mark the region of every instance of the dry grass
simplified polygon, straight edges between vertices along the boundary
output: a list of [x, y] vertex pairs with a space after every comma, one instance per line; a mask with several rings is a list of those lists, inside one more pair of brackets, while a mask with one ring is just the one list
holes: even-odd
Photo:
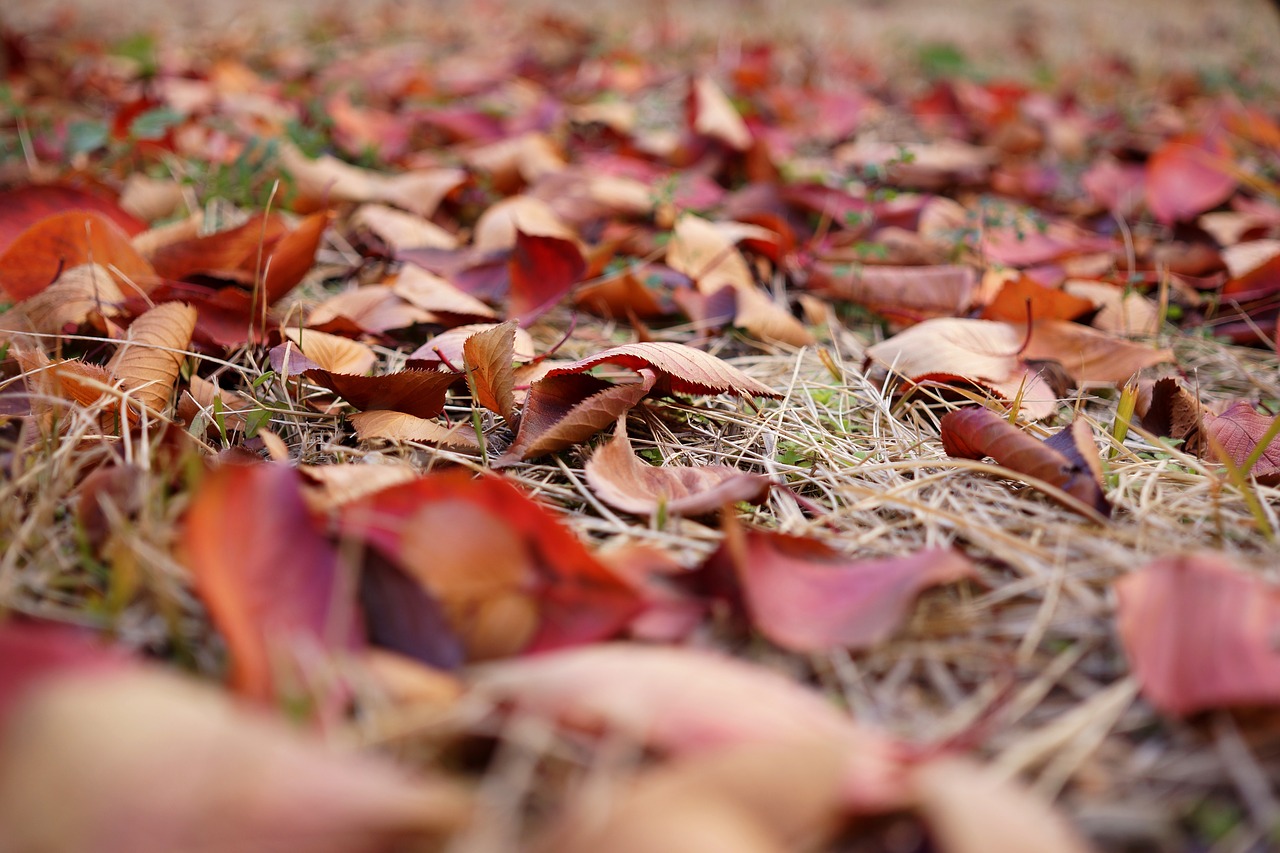
[[[1278, 580], [1275, 543], [1266, 540], [1242, 491], [1218, 468], [1133, 430], [1122, 445], [1108, 439], [1116, 408], [1115, 394], [1083, 394], [1072, 407], [1091, 421], [1105, 458], [1115, 516], [1105, 527], [1080, 517], [997, 465], [946, 458], [938, 439], [939, 401], [898, 399], [880, 378], [863, 372], [865, 348], [883, 332], [873, 324], [848, 326], [831, 313], [818, 346], [794, 353], [737, 339], [718, 340], [716, 352], [787, 396], [758, 410], [723, 398], [649, 402], [629, 419], [636, 449], [668, 464], [728, 464], [775, 475], [824, 513], [816, 518], [784, 490], [748, 513], [752, 524], [823, 539], [842, 551], [867, 556], [894, 555], [955, 542], [979, 562], [982, 583], [928, 594], [898, 637], [868, 652], [795, 657], [758, 643], [733, 649], [820, 684], [857, 717], [922, 743], [960, 742], [984, 754], [1006, 773], [1028, 779], [1107, 848], [1172, 851], [1195, 839], [1223, 852], [1266, 848], [1280, 814], [1270, 781], [1280, 777], [1280, 738], [1265, 726], [1243, 727], [1225, 713], [1189, 725], [1161, 719], [1139, 698], [1115, 635], [1113, 580], [1153, 558], [1208, 548]], [[106, 626], [127, 644], [169, 656], [202, 673], [219, 672], [222, 653], [173, 556], [175, 522], [183, 510], [182, 474], [139, 477], [137, 516], [117, 519], [105, 563], [93, 558], [73, 517], [82, 476], [109, 458], [151, 470], [145, 455], [162, 453], [159, 431], [129, 440], [100, 440], [98, 411], [69, 411], [55, 439], [23, 429], [6, 433], [0, 517], [6, 547], [0, 561], [0, 607], [62, 621]], [[538, 807], [540, 779], [550, 766], [569, 766], [580, 776], [620, 774], [638, 760], [623, 747], [587, 756], [534, 721], [517, 720], [506, 730], [484, 793], [492, 818], [457, 850], [498, 850], [519, 836], [526, 809]], [[225, 384], [255, 397], [294, 460], [313, 464], [405, 458], [424, 469], [447, 463], [482, 468], [478, 456], [419, 446], [355, 449], [340, 418], [307, 409], [294, 382], [252, 383], [266, 371], [259, 353], [239, 352], [216, 364]], [[613, 513], [588, 491], [582, 472], [587, 448], [507, 470], [588, 540], [610, 545], [636, 541], [660, 545], [690, 567], [717, 547], [719, 530], [688, 518], [645, 524]], [[1245, 396], [1280, 399], [1274, 354], [1236, 348], [1169, 329], [1165, 333], [1202, 400]], [[1034, 3], [1021, 6], [1039, 20], [1084, 19], [1081, 38], [1123, 33], [1129, 47], [1151, 51], [1169, 28], [1202, 27], [1212, 4], [1157, 4], [1162, 11], [1185, 8], [1188, 18], [1146, 16], [1144, 28], [1126, 23], [1143, 5]], [[1199, 47], [1236, 57], [1273, 52], [1276, 25], [1258, 2], [1211, 10], [1217, 22]], [[888, 41], [922, 4], [852, 4], [861, 36]], [[428, 737], [435, 720], [389, 719], [357, 739], [381, 744]], [[625, 338], [627, 331], [598, 323], [580, 327], [563, 354], [584, 355]], [[780, 3], [729, 4], [766, 20], [791, 20]], [[1249, 485], [1276, 530], [1280, 490]], [[320, 267], [350, 264], [350, 248], [334, 240], [321, 252]], [[554, 315], [533, 331], [544, 348], [557, 340], [565, 317]], [[486, 414], [491, 449], [511, 438]], [[322, 269], [303, 291], [303, 299], [318, 297]], [[471, 418], [469, 405], [445, 410], [454, 421]], [[846, 4], [824, 3], [822, 15], [843, 15]], [[698, 11], [689, 26], [711, 29], [708, 23]], [[930, 20], [910, 34], [934, 36]], [[1008, 31], [983, 34], [1008, 44]], [[711, 629], [705, 642], [726, 642]], [[10, 16], [39, 12], [8, 7]], [[392, 368], [402, 354], [386, 351]]]

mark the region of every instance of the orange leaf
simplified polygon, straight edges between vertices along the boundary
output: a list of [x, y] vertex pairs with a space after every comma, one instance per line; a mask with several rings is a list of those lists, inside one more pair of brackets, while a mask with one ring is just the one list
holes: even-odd
[[600, 447], [586, 463], [585, 474], [588, 484], [600, 499], [620, 510], [641, 515], [657, 512], [661, 508], [673, 515], [699, 515], [714, 512], [726, 504], [742, 501], [756, 502], [766, 494], [771, 480], [764, 475], [751, 473], [723, 465], [681, 466], [652, 466], [641, 461], [634, 453], [627, 435], [625, 418], [619, 418], [614, 438]]
[[129, 237], [146, 230], [145, 224], [122, 209], [120, 205], [103, 196], [69, 186], [55, 185], [24, 185], [0, 193], [0, 253], [4, 252], [23, 232], [44, 218], [72, 211], [95, 212], [103, 215], [112, 221]]
[[237, 691], [262, 702], [281, 697], [287, 683], [279, 680], [282, 664], [294, 664], [317, 649], [346, 649], [358, 646], [352, 601], [345, 599], [337, 552], [316, 528], [302, 497], [297, 473], [277, 464], [264, 463], [248, 465], [225, 465], [209, 473], [195, 492], [180, 534], [186, 561], [198, 592], [232, 653], [231, 683]]
[[1089, 300], [1039, 284], [1025, 274], [1016, 279], [1004, 283], [996, 297], [982, 310], [982, 319], [1016, 322], [1034, 321], [1048, 319], [1071, 320], [1093, 310], [1093, 304]]
[[170, 302], [156, 306], [139, 317], [130, 325], [126, 339], [120, 345], [107, 366], [112, 375], [120, 380], [124, 388], [132, 392], [131, 396], [153, 412], [167, 411], [169, 400], [190, 343], [196, 320], [196, 311], [188, 305]]
[[[1090, 382], [1122, 384], [1142, 369], [1162, 363], [1175, 361], [1172, 351], [1131, 342], [1079, 324], [1061, 320], [1043, 320], [1034, 324], [1022, 354], [1024, 359], [1058, 361], [1072, 379], [1079, 383]], [[1024, 336], [1025, 326], [1016, 327], [1018, 335]]]
[[771, 389], [715, 356], [681, 344], [666, 342], [650, 342], [617, 346], [548, 372], [548, 378], [583, 372], [601, 364], [618, 364], [634, 370], [649, 368], [656, 372], [658, 379], [655, 388], [664, 393], [707, 394], [727, 393], [737, 396], [757, 396], [779, 400], [783, 395]]
[[71, 211], [45, 218], [23, 231], [0, 256], [0, 288], [12, 301], [21, 301], [38, 293], [53, 283], [62, 270], [92, 262], [119, 272], [122, 286], [147, 291], [155, 284], [156, 276], [152, 266], [133, 247], [127, 234], [109, 218], [97, 212]]
[[464, 361], [467, 367], [467, 380], [476, 401], [492, 411], [499, 413], [509, 425], [515, 425], [514, 374], [513, 369], [515, 334], [518, 327], [514, 320], [471, 335], [463, 344]]
[[[1076, 500], [1084, 508], [1108, 517], [1112, 510], [1103, 490], [1101, 462], [1086, 421], [1078, 420], [1045, 441], [1037, 441], [988, 409], [966, 408], [947, 413], [941, 420], [941, 440], [948, 455], [959, 458], [978, 459], [989, 456], [1002, 466], [1052, 485]], [[1064, 501], [1067, 506], [1080, 511], [1081, 506]]]
[[1280, 590], [1222, 558], [1208, 555], [1166, 557], [1120, 579], [1115, 586], [1118, 598], [1118, 629], [1130, 664], [1141, 685], [1143, 694], [1159, 711], [1178, 717], [1213, 708], [1280, 704], [1280, 654], [1274, 640], [1274, 626], [1280, 622]]
[[288, 328], [283, 331], [286, 338], [293, 343], [304, 356], [324, 370], [332, 372], [360, 375], [368, 373], [376, 363], [377, 357], [371, 347], [349, 338], [317, 331]]

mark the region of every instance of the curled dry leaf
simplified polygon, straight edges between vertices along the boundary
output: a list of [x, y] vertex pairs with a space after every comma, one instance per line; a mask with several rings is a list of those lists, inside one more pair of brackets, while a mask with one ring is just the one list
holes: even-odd
[[164, 303], [149, 310], [131, 324], [126, 337], [106, 366], [108, 371], [121, 382], [132, 398], [153, 412], [165, 412], [185, 356], [184, 352], [189, 348], [196, 321], [196, 311], [188, 305], [176, 303]]
[[515, 426], [514, 374], [513, 369], [515, 334], [518, 327], [516, 321], [509, 321], [469, 336], [463, 344], [463, 353], [467, 371], [467, 380], [473, 396], [481, 405], [501, 415], [509, 425]]
[[651, 342], [620, 345], [548, 372], [548, 378], [583, 372], [602, 364], [615, 364], [635, 370], [650, 368], [658, 376], [654, 388], [661, 393], [709, 394], [728, 393], [737, 396], [751, 396], [780, 399], [783, 395], [753, 379], [719, 358], [685, 345], [667, 342]]
[[94, 263], [115, 271], [120, 286], [132, 292], [148, 292], [157, 282], [154, 268], [132, 246], [128, 234], [107, 216], [97, 212], [73, 210], [42, 219], [21, 232], [0, 256], [0, 286], [9, 301], [19, 302], [35, 295], [53, 283], [64, 269]]
[[362, 376], [330, 372], [325, 370], [309, 369], [305, 373], [312, 381], [336, 393], [358, 411], [387, 410], [405, 413], [418, 418], [434, 418], [442, 413], [448, 389], [462, 378], [461, 374], [448, 373], [431, 370], [406, 370], [380, 376]]
[[349, 419], [358, 438], [362, 441], [377, 439], [400, 442], [419, 442], [470, 450], [479, 449], [474, 430], [470, 423], [460, 423], [449, 427], [434, 420], [415, 416], [397, 411], [369, 410], [350, 415]]
[[977, 578], [972, 563], [959, 552], [942, 548], [929, 549], [904, 557], [870, 560], [850, 559], [816, 540], [771, 532], [742, 529], [736, 521], [726, 524], [726, 539], [710, 563], [727, 562], [739, 585], [752, 625], [780, 647], [799, 653], [820, 653], [839, 648], [865, 649], [889, 638], [907, 618], [911, 605], [922, 591], [932, 586]]
[[178, 850], [230, 850], [258, 853], [287, 849], [304, 853], [390, 853], [411, 839], [421, 844], [436, 841], [464, 827], [472, 810], [469, 791], [443, 779], [412, 779], [390, 764], [373, 758], [334, 752], [319, 741], [303, 737], [279, 723], [241, 709], [219, 693], [176, 676], [140, 669], [50, 677], [18, 705], [5, 728], [0, 746], [0, 816], [7, 848], [55, 853], [165, 853]]
[[813, 739], [791, 743], [745, 744], [709, 754], [677, 760], [640, 775], [603, 815], [594, 810], [572, 810], [560, 820], [539, 849], [569, 853], [593, 853], [604, 850], [632, 853], [660, 850], [672, 853], [699, 853], [717, 851], [740, 853], [784, 853], [788, 851], [819, 849], [840, 825], [844, 810], [839, 796], [844, 759], [831, 742]]
[[756, 502], [766, 494], [770, 486], [770, 479], [764, 475], [751, 473], [723, 465], [681, 466], [654, 466], [641, 461], [631, 449], [624, 417], [619, 419], [613, 439], [601, 446], [586, 463], [585, 474], [588, 484], [600, 499], [620, 510], [645, 516], [663, 509], [671, 515], [699, 515], [714, 512], [725, 505], [742, 501]]
[[577, 444], [605, 429], [632, 408], [651, 391], [655, 378], [652, 371], [641, 369], [641, 382], [622, 384], [613, 384], [582, 373], [548, 376], [533, 382], [526, 397], [516, 438], [505, 454], [493, 463], [499, 466], [523, 459], [533, 459]]
[[1097, 311], [1092, 323], [1093, 327], [1101, 331], [1127, 336], [1155, 336], [1160, 329], [1160, 313], [1157, 305], [1148, 297], [1106, 282], [1075, 279], [1066, 281], [1062, 287], [1066, 293], [1088, 300]]
[[342, 533], [367, 543], [417, 581], [442, 608], [473, 659], [543, 650], [606, 638], [618, 632], [642, 607], [634, 590], [587, 551], [581, 542], [544, 508], [497, 475], [473, 479], [469, 471], [456, 471], [426, 476], [345, 506], [341, 519]]
[[1162, 558], [1119, 580], [1115, 586], [1118, 599], [1118, 628], [1128, 660], [1141, 685], [1143, 695], [1161, 712], [1178, 717], [1213, 708], [1280, 704], [1280, 654], [1274, 640], [1274, 626], [1280, 622], [1280, 589], [1220, 557], [1209, 554]]
[[869, 809], [899, 807], [905, 802], [904, 749], [892, 739], [858, 725], [820, 695], [765, 667], [695, 649], [613, 643], [601, 644], [473, 668], [469, 677], [471, 695], [574, 726], [620, 734], [674, 755], [689, 755], [748, 744], [793, 744], [821, 740], [842, 758], [841, 798], [846, 807]]
[[1077, 420], [1045, 441], [1036, 440], [991, 411], [981, 408], [967, 408], [950, 412], [941, 419], [941, 439], [946, 452], [953, 457], [971, 459], [992, 458], [1001, 466], [1049, 484], [1065, 494], [1049, 494], [1064, 504], [1093, 518], [1110, 517], [1111, 508], [1103, 487], [1101, 462], [1089, 428], [1085, 421]]
[[944, 757], [923, 762], [911, 771], [911, 783], [915, 809], [929, 827], [931, 839], [941, 853], [1020, 853], [1031, 850], [1041, 853], [1089, 853], [1093, 848], [1047, 803], [1015, 783], [1004, 780], [999, 774], [963, 759]]
[[240, 693], [264, 702], [281, 698], [289, 681], [280, 681], [281, 670], [289, 672], [320, 649], [339, 650], [359, 647], [353, 602], [344, 598], [337, 551], [316, 527], [305, 504], [297, 473], [273, 462], [247, 465], [226, 464], [210, 472], [200, 484], [186, 515], [180, 535], [185, 564], [190, 568], [198, 593], [231, 651], [231, 685]]
[[1236, 180], [1230, 170], [1232, 155], [1230, 147], [1218, 137], [1191, 134], [1170, 139], [1152, 154], [1147, 163], [1146, 178], [1146, 200], [1148, 208], [1158, 221], [1167, 224], [1191, 219], [1225, 201], [1236, 191]]
[[914, 384], [937, 383], [947, 385], [968, 384], [984, 389], [1003, 400], [1021, 399], [1020, 415], [1033, 419], [1047, 417], [1057, 410], [1057, 396], [1049, 384], [1040, 374], [1029, 369], [1019, 352], [1025, 337], [1008, 324], [991, 321], [953, 318], [937, 318], [922, 322], [867, 349], [867, 357]]
[[1180, 385], [1176, 378], [1167, 377], [1156, 381], [1140, 383], [1135, 409], [1143, 428], [1157, 436], [1183, 441], [1184, 448], [1193, 453], [1201, 453], [1205, 448], [1202, 432], [1204, 418], [1211, 413], [1196, 397]]

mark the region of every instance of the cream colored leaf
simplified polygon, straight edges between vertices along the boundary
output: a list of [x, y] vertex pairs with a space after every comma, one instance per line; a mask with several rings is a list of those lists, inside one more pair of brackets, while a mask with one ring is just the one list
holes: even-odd
[[358, 438], [363, 441], [378, 439], [400, 442], [421, 442], [467, 449], [478, 448], [473, 427], [469, 423], [446, 426], [435, 420], [421, 418], [400, 412], [384, 410], [371, 410], [352, 414], [349, 418]]
[[515, 248], [517, 229], [528, 235], [554, 237], [578, 242], [578, 236], [545, 201], [527, 195], [517, 195], [502, 200], [487, 208], [476, 223], [473, 240], [474, 248], [482, 254]]
[[127, 336], [107, 365], [107, 369], [131, 394], [132, 398], [153, 411], [162, 412], [166, 409], [194, 330], [197, 315], [193, 307], [181, 303], [164, 303], [145, 312], [130, 325]]
[[338, 373], [361, 375], [368, 373], [376, 363], [377, 357], [372, 348], [349, 338], [308, 329], [304, 330], [290, 327], [283, 330], [285, 337], [296, 345], [305, 357], [326, 370]]
[[415, 248], [435, 248], [449, 250], [457, 248], [457, 237], [422, 216], [406, 212], [378, 203], [366, 203], [357, 208], [351, 217], [352, 224], [367, 229], [381, 239], [394, 251]]
[[700, 75], [694, 79], [692, 93], [694, 101], [694, 132], [717, 140], [737, 151], [745, 151], [751, 147], [752, 137], [747, 125], [723, 91], [715, 82], [705, 75]]
[[550, 371], [547, 377], [553, 377], [582, 372], [601, 364], [617, 364], [635, 370], [650, 368], [658, 374], [658, 382], [655, 387], [664, 392], [669, 391], [691, 394], [706, 394], [727, 393], [739, 396], [756, 396], [778, 399], [783, 395], [766, 386], [719, 358], [685, 345], [668, 342], [645, 342], [618, 346]]
[[445, 279], [413, 264], [406, 264], [395, 278], [392, 289], [395, 294], [414, 305], [428, 312], [454, 314], [480, 318], [497, 318], [497, 313], [482, 301], [461, 290]]
[[0, 314], [0, 328], [18, 331], [30, 331], [50, 335], [58, 335], [81, 326], [94, 311], [104, 317], [118, 316], [121, 312], [119, 305], [125, 298], [110, 271], [96, 264], [86, 264], [65, 270], [55, 282], [40, 292], [24, 300], [7, 312]]
[[446, 195], [466, 181], [466, 173], [460, 169], [438, 168], [388, 175], [354, 166], [328, 155], [313, 160], [307, 157], [291, 144], [283, 143], [280, 149], [280, 163], [293, 179], [300, 196], [315, 201], [383, 202], [425, 217], [432, 216]]

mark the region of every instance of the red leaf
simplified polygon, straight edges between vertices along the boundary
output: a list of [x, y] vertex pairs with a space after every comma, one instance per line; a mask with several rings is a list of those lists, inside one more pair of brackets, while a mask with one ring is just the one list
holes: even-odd
[[1234, 706], [1280, 704], [1280, 651], [1275, 644], [1274, 629], [1280, 622], [1280, 590], [1218, 556], [1201, 555], [1163, 558], [1117, 581], [1118, 627], [1127, 657], [1147, 699], [1162, 712], [1179, 717], [1207, 709]]
[[4, 727], [9, 713], [28, 691], [47, 678], [71, 672], [88, 673], [119, 667], [127, 660], [123, 654], [96, 644], [88, 633], [56, 623], [13, 621], [0, 626], [0, 732]]
[[[1260, 413], [1247, 401], [1237, 400], [1222, 415], [1205, 417], [1204, 431], [1215, 440], [1237, 468], [1244, 465], [1275, 420], [1274, 416]], [[1250, 471], [1243, 472], [1251, 474], [1264, 484], [1273, 484], [1280, 480], [1280, 436], [1272, 439]]]
[[1236, 190], [1237, 180], [1228, 170], [1233, 156], [1230, 147], [1217, 136], [1185, 135], [1169, 140], [1153, 153], [1147, 163], [1146, 184], [1147, 207], [1158, 221], [1166, 224], [1188, 220], [1225, 202]]
[[426, 477], [382, 491], [344, 507], [341, 522], [344, 533], [368, 542], [413, 577], [442, 605], [473, 657], [542, 650], [607, 638], [619, 632], [642, 606], [634, 590], [588, 552], [581, 542], [550, 513], [499, 476], [472, 477], [469, 472], [455, 471]]
[[510, 280], [509, 302], [511, 316], [519, 319], [521, 325], [527, 325], [559, 302], [582, 277], [586, 270], [586, 262], [575, 241], [555, 236], [527, 234], [517, 228], [515, 247], [509, 264]]
[[641, 382], [625, 384], [612, 384], [586, 374], [576, 373], [546, 377], [531, 384], [521, 416], [519, 432], [504, 456], [494, 462], [495, 466], [519, 459], [530, 459], [561, 450], [583, 441], [605, 428], [635, 406], [653, 387], [654, 373], [643, 369]]
[[197, 590], [232, 652], [231, 684], [242, 694], [264, 701], [278, 696], [283, 686], [276, 678], [281, 661], [314, 648], [341, 649], [357, 647], [353, 602], [345, 598], [336, 549], [318, 531], [303, 500], [297, 473], [277, 464], [225, 465], [212, 471], [199, 485], [181, 531], [186, 563], [191, 570]]
[[752, 623], [768, 638], [783, 648], [800, 653], [824, 652], [839, 648], [866, 648], [888, 639], [906, 618], [915, 598], [927, 587], [976, 577], [972, 564], [961, 553], [948, 549], [934, 548], [904, 557], [875, 560], [851, 560], [816, 540], [763, 531], [743, 531], [735, 524], [727, 529], [725, 542], [715, 559], [728, 560], [737, 574]]

